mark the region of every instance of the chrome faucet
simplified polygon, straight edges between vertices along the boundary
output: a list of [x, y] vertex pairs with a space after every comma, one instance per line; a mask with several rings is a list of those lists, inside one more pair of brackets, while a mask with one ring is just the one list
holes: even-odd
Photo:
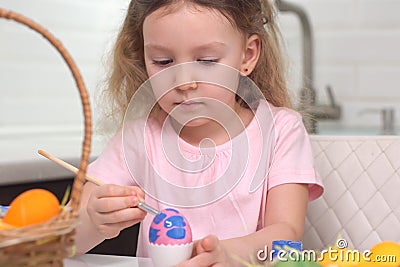
[[317, 120], [328, 119], [336, 120], [341, 118], [341, 108], [335, 101], [333, 92], [330, 86], [327, 87], [327, 91], [330, 102], [329, 105], [316, 104], [316, 92], [313, 85], [314, 78], [313, 61], [313, 38], [311, 25], [305, 10], [299, 6], [282, 0], [276, 0], [276, 4], [279, 11], [284, 12], [290, 12], [294, 13], [299, 17], [302, 28], [303, 42], [302, 46], [303, 54], [303, 80], [302, 87], [300, 91], [300, 101], [298, 109], [306, 114], [303, 119], [305, 126], [309, 133], [317, 133]]
[[378, 108], [370, 108], [364, 109], [359, 112], [359, 115], [362, 115], [366, 113], [380, 113], [381, 115], [381, 129], [380, 134], [385, 135], [394, 135], [396, 134], [395, 129], [395, 111], [394, 107], [384, 107], [380, 109]]

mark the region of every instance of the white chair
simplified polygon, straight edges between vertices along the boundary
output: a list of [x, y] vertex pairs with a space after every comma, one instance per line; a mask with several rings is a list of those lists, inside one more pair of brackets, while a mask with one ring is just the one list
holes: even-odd
[[361, 250], [369, 249], [375, 244], [384, 240], [391, 240], [400, 243], [400, 136], [370, 136], [366, 137], [354, 136], [323, 136], [314, 135], [310, 136], [317, 168], [325, 186], [325, 191], [322, 197], [310, 203], [307, 215], [304, 239], [304, 249], [322, 249], [334, 244], [339, 237], [343, 238], [348, 241], [348, 247]]

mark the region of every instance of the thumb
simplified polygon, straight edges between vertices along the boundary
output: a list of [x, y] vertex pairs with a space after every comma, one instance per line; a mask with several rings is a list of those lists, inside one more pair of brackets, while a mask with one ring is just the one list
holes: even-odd
[[216, 249], [218, 245], [219, 241], [217, 237], [214, 235], [209, 235], [207, 236], [198, 242], [197, 251], [197, 253], [210, 252]]

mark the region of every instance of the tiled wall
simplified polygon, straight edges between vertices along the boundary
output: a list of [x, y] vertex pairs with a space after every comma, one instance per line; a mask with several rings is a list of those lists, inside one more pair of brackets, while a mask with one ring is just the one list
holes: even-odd
[[[308, 12], [314, 29], [315, 45], [315, 85], [320, 103], [326, 102], [325, 86], [331, 85], [338, 102], [343, 108], [343, 119], [333, 123], [340, 126], [363, 127], [368, 126], [378, 128], [380, 124], [379, 115], [373, 113], [359, 114], [366, 108], [381, 108], [394, 105], [397, 112], [397, 124], [400, 125], [400, 54], [399, 50], [400, 44], [400, 0], [290, 0], [291, 2], [299, 4]], [[66, 66], [52, 47], [36, 34], [17, 24], [0, 20], [0, 137], [4, 138], [17, 132], [24, 134], [43, 131], [56, 132], [77, 132], [81, 127], [81, 108], [73, 80]], [[129, 0], [37, 0], [33, 1], [13, 0], [0, 0], [0, 6], [20, 12], [32, 18], [55, 34], [63, 43], [72, 55], [80, 69], [90, 92], [93, 97], [104, 74], [104, 54], [112, 41]], [[294, 93], [301, 87], [301, 38], [298, 20], [294, 14], [281, 14], [280, 19], [288, 50], [291, 66], [289, 81]]]

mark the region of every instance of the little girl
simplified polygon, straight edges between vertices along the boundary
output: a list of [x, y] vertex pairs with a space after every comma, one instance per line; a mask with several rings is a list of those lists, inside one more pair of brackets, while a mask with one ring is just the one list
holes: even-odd
[[190, 223], [195, 241], [192, 257], [178, 266], [240, 266], [238, 258], [246, 260], [256, 259], [257, 251], [271, 245], [273, 240], [301, 240], [308, 201], [319, 197], [324, 189], [314, 167], [311, 147], [300, 115], [292, 109], [284, 78], [273, 6], [268, 1], [252, 0], [132, 0], [115, 46], [112, 69], [106, 95], [111, 104], [110, 115], [119, 121], [119, 128], [97, 160], [90, 165], [88, 173], [107, 183], [101, 186], [85, 183], [80, 213], [82, 222], [78, 227], [76, 244], [79, 253], [84, 253], [102, 241], [116, 236], [125, 228], [141, 222], [137, 256], [148, 257], [148, 232], [153, 216], [137, 208], [139, 199], [145, 199], [146, 203], [160, 210], [171, 206], [178, 208]]

